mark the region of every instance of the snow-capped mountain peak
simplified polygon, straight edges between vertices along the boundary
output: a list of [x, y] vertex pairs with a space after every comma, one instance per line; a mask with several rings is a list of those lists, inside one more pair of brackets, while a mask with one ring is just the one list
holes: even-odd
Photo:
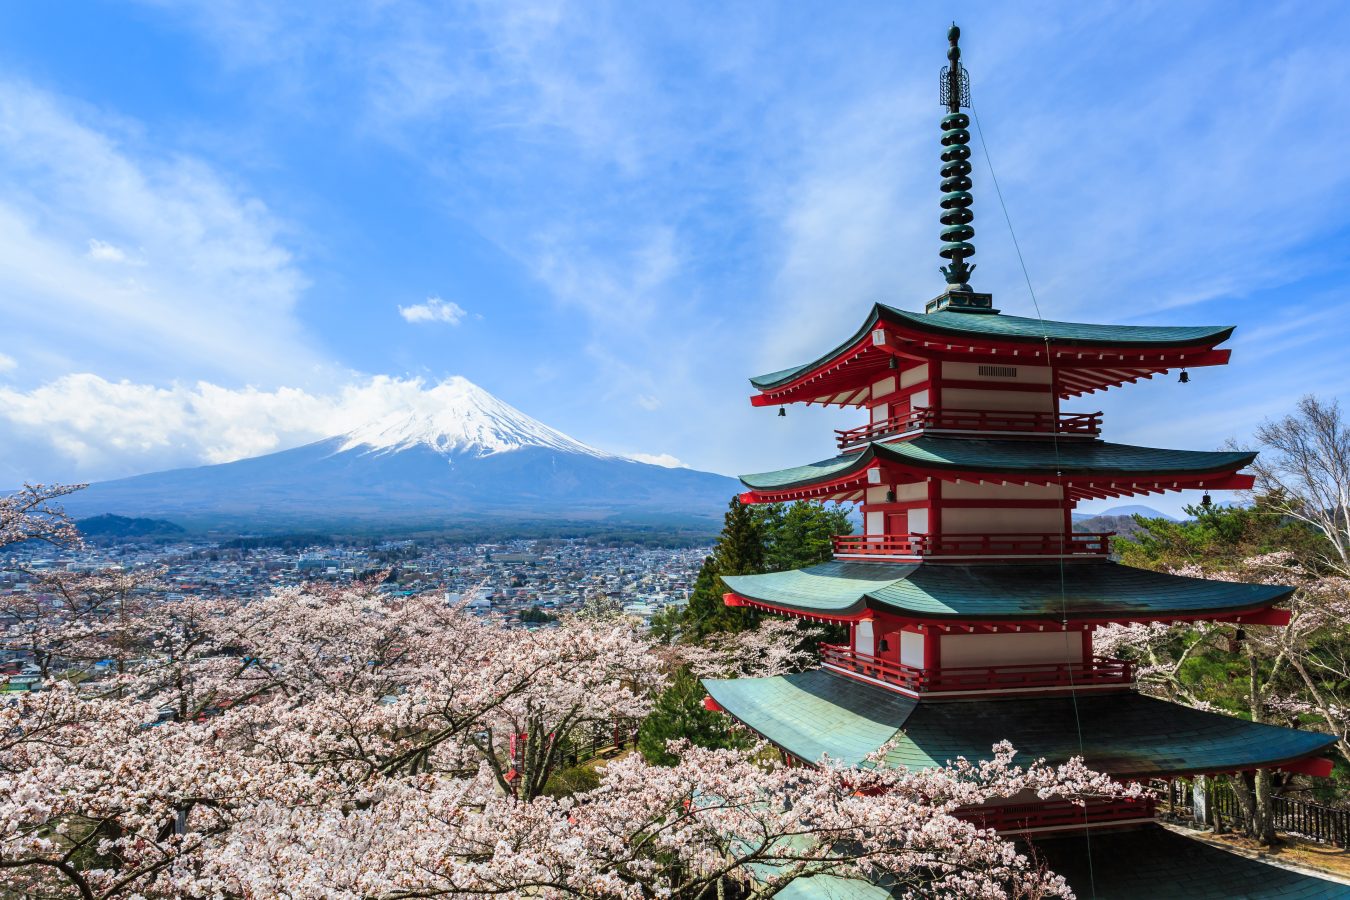
[[574, 439], [523, 413], [462, 377], [454, 376], [420, 395], [415, 407], [401, 409], [342, 435], [338, 451], [393, 452], [425, 445], [445, 455], [489, 456], [530, 447], [541, 447], [605, 459], [617, 458]]

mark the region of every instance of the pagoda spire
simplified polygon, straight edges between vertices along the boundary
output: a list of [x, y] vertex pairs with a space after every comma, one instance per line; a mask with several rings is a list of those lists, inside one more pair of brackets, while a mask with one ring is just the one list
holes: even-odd
[[965, 262], [976, 250], [969, 241], [974, 236], [971, 187], [970, 141], [970, 118], [960, 110], [971, 105], [968, 74], [961, 62], [961, 51], [959, 47], [960, 29], [954, 22], [948, 32], [949, 48], [947, 54], [949, 64], [941, 71], [940, 98], [947, 111], [941, 122], [942, 166], [941, 235], [943, 242], [939, 255], [950, 263], [940, 269], [947, 280], [948, 291], [970, 292], [969, 278], [975, 267]]

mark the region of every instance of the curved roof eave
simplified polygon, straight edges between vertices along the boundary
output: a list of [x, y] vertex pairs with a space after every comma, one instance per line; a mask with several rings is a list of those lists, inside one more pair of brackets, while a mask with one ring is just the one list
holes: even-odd
[[1261, 611], [1290, 597], [1293, 587], [1201, 579], [1150, 571], [1107, 561], [1074, 563], [1061, 568], [1057, 563], [989, 564], [894, 563], [863, 561], [833, 561], [786, 572], [721, 577], [731, 592], [757, 603], [797, 614], [827, 618], [850, 618], [868, 609], [920, 620], [985, 621], [1136, 620], [1198, 619], [1234, 616]]
[[999, 698], [953, 702], [919, 701], [818, 668], [792, 675], [728, 680], [704, 679], [705, 689], [722, 708], [773, 743], [811, 764], [825, 756], [855, 767], [888, 742], [895, 743], [885, 762], [918, 770], [940, 766], [961, 756], [973, 760], [991, 758], [994, 744], [1009, 739], [1023, 760], [1043, 758], [1053, 765], [1081, 755], [1088, 766], [1117, 776], [1145, 777], [1227, 771], [1286, 764], [1321, 753], [1336, 741], [1331, 735], [1263, 724], [1189, 708], [1129, 691], [1050, 698]]
[[915, 438], [870, 444], [861, 451], [840, 455], [798, 467], [740, 476], [742, 483], [751, 490], [778, 491], [805, 487], [841, 478], [867, 467], [876, 458], [927, 471], [946, 470], [1034, 475], [1173, 476], [1234, 472], [1250, 464], [1258, 454], [1244, 451], [1200, 451], [1174, 450], [1092, 441], [1063, 441], [995, 440], [938, 437], [925, 435]]
[[751, 387], [763, 391], [779, 387], [836, 359], [863, 339], [879, 321], [885, 320], [921, 331], [944, 336], [981, 336], [992, 340], [1038, 344], [1048, 339], [1063, 346], [1184, 347], [1201, 345], [1214, 346], [1228, 339], [1236, 326], [1156, 326], [1100, 325], [1056, 321], [996, 314], [975, 314], [956, 312], [916, 313], [877, 303], [872, 308], [862, 326], [849, 338], [813, 361], [750, 378]]

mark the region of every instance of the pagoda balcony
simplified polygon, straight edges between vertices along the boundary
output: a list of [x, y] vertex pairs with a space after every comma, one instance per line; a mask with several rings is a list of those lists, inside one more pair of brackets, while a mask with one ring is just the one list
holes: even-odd
[[1040, 833], [1067, 830], [1080, 830], [1085, 827], [1112, 827], [1150, 822], [1155, 819], [1157, 804], [1153, 795], [1136, 798], [1080, 798], [1076, 801], [1067, 799], [961, 808], [954, 812], [955, 817], [981, 828], [993, 829], [1001, 835]]
[[1109, 553], [1111, 533], [1049, 533], [933, 535], [925, 534], [893, 535], [845, 535], [832, 538], [835, 558], [853, 558], [1023, 557], [1104, 556]]
[[821, 659], [825, 668], [887, 686], [912, 695], [945, 695], [950, 697], [990, 693], [1044, 692], [1088, 688], [1095, 689], [1107, 687], [1127, 688], [1135, 684], [1134, 666], [1127, 660], [1098, 657], [1086, 663], [1041, 663], [980, 666], [942, 667], [930, 670], [911, 666], [860, 653], [847, 645], [820, 644]]
[[1022, 411], [997, 411], [937, 408], [921, 408], [852, 429], [836, 430], [838, 448], [844, 451], [860, 449], [870, 442], [901, 434], [919, 431], [1014, 434], [1055, 434], [1071, 436], [1095, 437], [1101, 434], [1102, 413], [1057, 413]]

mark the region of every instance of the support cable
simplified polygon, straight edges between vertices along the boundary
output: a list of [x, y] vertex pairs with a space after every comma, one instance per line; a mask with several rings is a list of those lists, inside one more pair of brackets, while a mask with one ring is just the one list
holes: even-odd
[[[970, 109], [987, 167], [1008, 228], [1041, 331], [1047, 365], [1051, 370], [1052, 406], [1058, 412], [1058, 389], [1051, 357], [1051, 342], [1005, 200], [999, 185], [976, 108], [970, 103]], [[1060, 581], [1061, 623], [1065, 636], [1066, 658], [1069, 638], [1068, 623], [1065, 551], [1069, 544], [1072, 514], [1066, 523], [1058, 563]], [[1083, 808], [1084, 834], [1091, 896], [1096, 900], [1095, 873], [1093, 864], [1090, 821], [1086, 802]], [[1085, 748], [1076, 686], [1071, 663], [1068, 667], [1070, 694], [1074, 715], [1080, 754], [1084, 755]], [[1064, 483], [1058, 436], [1058, 422], [1051, 430], [1053, 455], [1055, 460], [1056, 475], [1060, 480], [1061, 493], [1067, 509], [1068, 491]], [[1083, 664], [1091, 663], [1090, 659], [1082, 659]]]

